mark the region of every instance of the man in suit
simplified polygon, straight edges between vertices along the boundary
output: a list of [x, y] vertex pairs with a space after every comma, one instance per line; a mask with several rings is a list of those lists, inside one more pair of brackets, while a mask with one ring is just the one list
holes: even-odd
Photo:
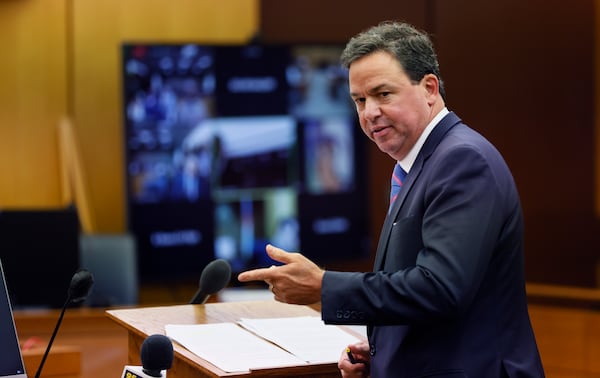
[[400, 190], [391, 203], [380, 237], [373, 272], [365, 273], [325, 271], [299, 253], [289, 253], [273, 246], [267, 246], [267, 254], [283, 265], [240, 273], [239, 281], [264, 280], [269, 284], [277, 300], [290, 303], [308, 304], [320, 301], [323, 321], [332, 324], [362, 324], [367, 326], [368, 342], [350, 346], [352, 358], [343, 353], [338, 365], [344, 377], [464, 377], [486, 378], [507, 377], [543, 377], [544, 373], [529, 318], [525, 289], [523, 249], [523, 221], [519, 196], [509, 168], [493, 145], [446, 108], [445, 95], [435, 52], [427, 35], [404, 23], [385, 22], [350, 39], [341, 57], [342, 63], [349, 68], [350, 95], [355, 102], [362, 131], [384, 152], [393, 158], [407, 175], [398, 173]]

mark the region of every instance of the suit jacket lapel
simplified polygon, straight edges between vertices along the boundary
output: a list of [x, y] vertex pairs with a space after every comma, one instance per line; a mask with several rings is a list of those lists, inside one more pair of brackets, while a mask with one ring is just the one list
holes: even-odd
[[378, 271], [383, 269], [388, 241], [392, 227], [401, 208], [407, 196], [416, 180], [422, 171], [424, 163], [433, 152], [450, 129], [461, 121], [455, 113], [449, 112], [431, 132], [421, 149], [413, 165], [407, 175], [404, 182], [402, 189], [385, 219], [379, 239], [373, 270]]

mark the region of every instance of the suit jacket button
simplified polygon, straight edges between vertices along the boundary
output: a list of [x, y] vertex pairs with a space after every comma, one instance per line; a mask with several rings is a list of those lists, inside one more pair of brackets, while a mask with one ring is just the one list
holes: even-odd
[[376, 354], [376, 349], [375, 345], [371, 345], [370, 348], [370, 355], [373, 356]]

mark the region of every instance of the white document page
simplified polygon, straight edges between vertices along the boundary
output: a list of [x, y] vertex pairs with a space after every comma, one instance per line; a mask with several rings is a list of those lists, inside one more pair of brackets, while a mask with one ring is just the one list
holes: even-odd
[[344, 349], [350, 344], [358, 343], [360, 339], [334, 325], [326, 325], [319, 317], [309, 316], [299, 317], [256, 319], [242, 318], [238, 323], [245, 328], [278, 345], [304, 361], [311, 363], [337, 363]]
[[215, 323], [211, 324], [183, 325], [165, 325], [166, 335], [176, 341], [193, 353], [226, 372], [245, 372], [258, 369], [306, 365], [306, 362], [233, 323]]

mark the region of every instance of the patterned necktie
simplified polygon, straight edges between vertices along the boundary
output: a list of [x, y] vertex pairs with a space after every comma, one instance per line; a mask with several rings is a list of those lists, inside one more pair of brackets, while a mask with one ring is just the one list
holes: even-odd
[[406, 175], [406, 173], [398, 163], [395, 166], [391, 180], [390, 202], [389, 211], [393, 205], [403, 185]]

